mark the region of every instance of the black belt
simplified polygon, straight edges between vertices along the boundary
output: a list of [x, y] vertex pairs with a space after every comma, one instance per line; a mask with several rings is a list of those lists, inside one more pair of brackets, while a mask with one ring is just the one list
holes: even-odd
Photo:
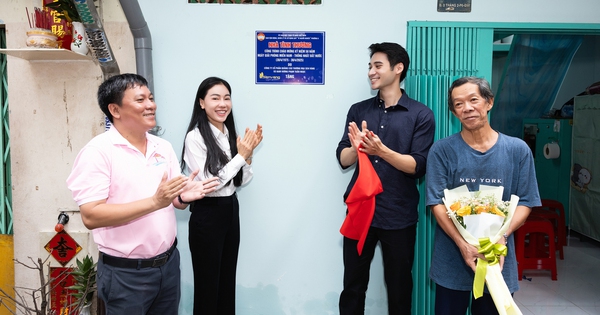
[[100, 258], [105, 264], [116, 267], [127, 268], [142, 269], [140, 268], [159, 267], [165, 265], [171, 255], [176, 247], [177, 243], [177, 239], [176, 238], [173, 244], [166, 252], [152, 258], [144, 259], [135, 259], [116, 257], [105, 254], [100, 251]]

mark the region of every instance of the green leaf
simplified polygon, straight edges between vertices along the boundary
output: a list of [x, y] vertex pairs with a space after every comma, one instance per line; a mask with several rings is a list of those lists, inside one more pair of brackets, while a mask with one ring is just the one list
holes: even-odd
[[57, 17], [66, 20], [70, 22], [82, 22], [74, 2], [71, 0], [56, 0], [53, 2], [49, 3], [44, 6], [55, 10], [58, 12]]
[[76, 259], [76, 266], [70, 273], [73, 276], [74, 284], [66, 289], [76, 291], [70, 295], [75, 299], [73, 305], [81, 305], [89, 303], [91, 301], [96, 290], [96, 267], [97, 265], [89, 255], [86, 255], [82, 260]]

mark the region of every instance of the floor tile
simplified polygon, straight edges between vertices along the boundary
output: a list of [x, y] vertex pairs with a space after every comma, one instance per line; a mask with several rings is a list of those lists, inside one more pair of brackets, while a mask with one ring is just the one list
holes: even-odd
[[557, 281], [551, 281], [550, 271], [540, 270], [526, 270], [522, 273], [526, 279], [520, 280], [520, 290], [514, 293], [514, 299], [524, 315], [553, 315], [557, 314], [580, 315], [600, 315], [600, 243], [572, 233], [568, 239], [568, 246], [564, 246], [564, 260], [557, 259]]

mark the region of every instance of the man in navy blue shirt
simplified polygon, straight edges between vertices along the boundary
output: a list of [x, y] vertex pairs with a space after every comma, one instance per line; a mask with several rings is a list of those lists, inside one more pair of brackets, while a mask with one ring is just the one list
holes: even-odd
[[[425, 174], [428, 151], [433, 142], [435, 127], [433, 112], [423, 104], [410, 98], [400, 86], [406, 75], [409, 65], [409, 56], [403, 47], [395, 43], [377, 43], [370, 46], [369, 78], [372, 89], [378, 90], [377, 96], [352, 105], [348, 112], [346, 123], [347, 129], [337, 147], [336, 154], [341, 167], [345, 169], [357, 162], [358, 150], [367, 153], [372, 164], [382, 183], [383, 192], [376, 196], [374, 216], [361, 254], [357, 250], [357, 240], [344, 237], [344, 287], [339, 300], [340, 315], [355, 314], [364, 314], [366, 292], [368, 284], [370, 266], [377, 243], [381, 242], [384, 267], [384, 277], [386, 282], [389, 314], [411, 314], [412, 290], [412, 271], [418, 214], [419, 193], [416, 186], [416, 180]], [[345, 201], [355, 184], [359, 170], [357, 166], [344, 196]]]

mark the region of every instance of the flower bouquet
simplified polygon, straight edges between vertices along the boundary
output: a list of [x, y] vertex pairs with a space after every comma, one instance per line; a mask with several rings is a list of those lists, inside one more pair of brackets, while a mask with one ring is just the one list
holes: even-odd
[[448, 215], [464, 239], [470, 244], [476, 246], [486, 259], [478, 259], [474, 278], [473, 291], [475, 298], [482, 297], [485, 282], [500, 315], [523, 315], [514, 301], [502, 275], [498, 259], [501, 255], [505, 256], [507, 252], [506, 246], [496, 243], [504, 234], [507, 230], [514, 214], [519, 198], [513, 194], [510, 201], [502, 201], [504, 187], [480, 185], [480, 190], [476, 192], [470, 192], [465, 184], [452, 190], [445, 189], [443, 201], [446, 207]]

